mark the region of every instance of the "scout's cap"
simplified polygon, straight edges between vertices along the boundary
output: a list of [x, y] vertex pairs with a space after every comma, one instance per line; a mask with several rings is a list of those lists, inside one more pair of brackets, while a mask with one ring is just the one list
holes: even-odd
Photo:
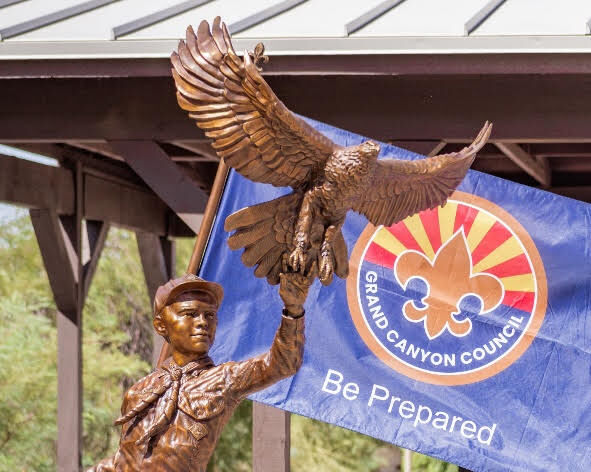
[[181, 277], [169, 281], [165, 284], [159, 287], [156, 293], [154, 301], [154, 316], [158, 315], [163, 309], [167, 305], [178, 296], [183, 293], [191, 291], [203, 291], [212, 295], [215, 301], [215, 304], [219, 307], [223, 298], [223, 290], [222, 286], [214, 282], [207, 281], [193, 274], [186, 274]]

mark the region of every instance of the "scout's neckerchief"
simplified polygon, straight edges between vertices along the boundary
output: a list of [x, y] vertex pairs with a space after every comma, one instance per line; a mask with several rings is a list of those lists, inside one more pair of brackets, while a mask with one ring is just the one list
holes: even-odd
[[[201, 370], [206, 369], [215, 365], [209, 357], [205, 357], [191, 362], [181, 368], [172, 359], [168, 365], [163, 367], [166, 373], [164, 376], [160, 385], [153, 389], [148, 397], [140, 401], [137, 405], [133, 405], [128, 412], [115, 421], [115, 425], [121, 425], [126, 423], [141, 413], [154, 404], [156, 404], [157, 409], [154, 422], [148, 427], [146, 432], [136, 441], [136, 445], [140, 445], [166, 429], [170, 423], [178, 407], [178, 399], [181, 380], [182, 376], [190, 374], [197, 370]], [[166, 401], [162, 402], [162, 405], [158, 405], [157, 400], [165, 394]]]

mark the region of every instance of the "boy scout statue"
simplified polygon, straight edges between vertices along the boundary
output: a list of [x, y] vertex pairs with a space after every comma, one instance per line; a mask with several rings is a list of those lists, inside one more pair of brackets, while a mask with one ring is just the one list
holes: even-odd
[[114, 423], [122, 426], [119, 448], [114, 456], [102, 461], [88, 472], [185, 471], [204, 472], [222, 430], [238, 404], [248, 395], [296, 373], [302, 362], [304, 339], [304, 301], [313, 278], [294, 273], [281, 274], [279, 293], [285, 306], [281, 322], [269, 351], [251, 359], [239, 362], [228, 362], [215, 366], [207, 354], [214, 340], [217, 322], [217, 310], [223, 298], [223, 289], [219, 284], [207, 281], [191, 274], [172, 280], [159, 288], [154, 299], [154, 329], [169, 342], [172, 349], [172, 357], [159, 368], [132, 386], [125, 395], [121, 410], [122, 414]]

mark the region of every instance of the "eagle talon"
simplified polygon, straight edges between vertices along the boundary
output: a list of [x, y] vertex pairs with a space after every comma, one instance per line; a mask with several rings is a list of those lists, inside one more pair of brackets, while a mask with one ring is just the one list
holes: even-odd
[[332, 281], [334, 270], [334, 265], [333, 250], [331, 244], [324, 240], [321, 250], [319, 260], [319, 279], [323, 285], [329, 285]]
[[303, 248], [298, 246], [294, 249], [289, 258], [289, 263], [293, 270], [296, 272], [300, 271], [303, 274], [306, 266], [306, 254]]

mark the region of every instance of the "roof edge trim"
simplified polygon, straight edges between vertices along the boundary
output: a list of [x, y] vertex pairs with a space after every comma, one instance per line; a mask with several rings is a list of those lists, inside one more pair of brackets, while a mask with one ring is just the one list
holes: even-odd
[[[264, 42], [268, 56], [293, 55], [311, 56], [334, 55], [410, 54], [487, 54], [512, 53], [591, 53], [591, 43], [588, 36], [510, 36], [426, 37], [358, 37], [334, 38], [233, 38], [236, 51], [251, 49], [257, 42]], [[30, 41], [7, 41], [0, 44], [0, 60], [33, 59], [74, 59], [161, 58], [168, 57], [177, 45], [178, 39], [166, 40], [73, 41], [52, 42]]]

